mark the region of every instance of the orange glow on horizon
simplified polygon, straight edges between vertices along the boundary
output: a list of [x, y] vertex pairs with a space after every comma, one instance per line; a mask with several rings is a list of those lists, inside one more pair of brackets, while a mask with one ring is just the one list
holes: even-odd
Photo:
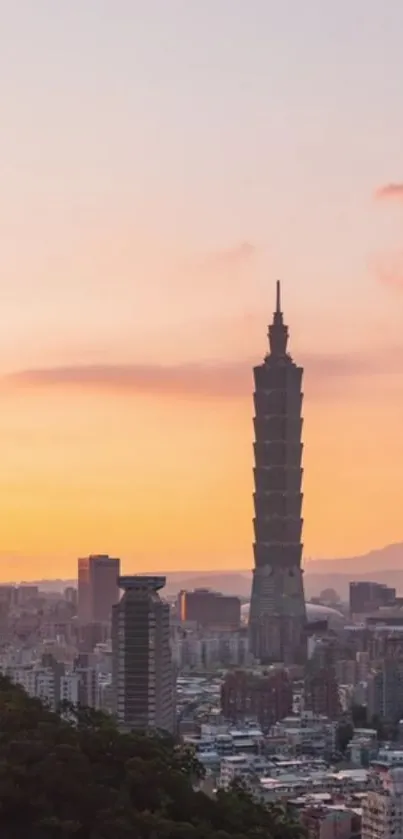
[[[115, 392], [109, 393], [62, 387], [55, 390], [17, 388], [3, 392], [0, 434], [4, 444], [0, 497], [2, 547], [2, 580], [76, 576], [76, 556], [102, 551], [121, 556], [125, 570], [172, 570], [243, 569], [252, 567], [252, 398], [248, 397], [221, 398], [162, 396]], [[388, 389], [389, 397], [371, 407], [369, 396], [340, 403], [337, 399], [306, 399], [304, 431], [305, 555], [309, 557], [348, 555], [401, 538], [400, 507], [393, 500], [402, 496], [403, 478], [399, 465], [403, 451], [403, 442], [396, 448], [400, 435], [402, 408]], [[377, 452], [372, 444], [387, 421], [390, 432]]]

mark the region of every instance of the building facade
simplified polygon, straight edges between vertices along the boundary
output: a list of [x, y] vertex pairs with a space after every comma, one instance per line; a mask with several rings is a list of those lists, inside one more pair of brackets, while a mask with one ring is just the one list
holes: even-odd
[[352, 837], [360, 837], [361, 820], [359, 816], [355, 811], [344, 806], [338, 807], [334, 805], [330, 807], [319, 804], [308, 806], [301, 811], [300, 818], [301, 823], [306, 832], [307, 839], [352, 839]]
[[81, 624], [104, 623], [111, 621], [112, 607], [119, 601], [119, 592], [118, 581], [120, 570], [120, 560], [106, 555], [92, 555], [78, 560], [78, 618]]
[[178, 595], [177, 608], [178, 616], [182, 622], [194, 622], [203, 628], [234, 631], [239, 629], [241, 621], [241, 603], [239, 598], [235, 596], [230, 596], [208, 589], [197, 589], [193, 591], [182, 590]]
[[383, 774], [381, 778], [382, 788], [378, 791], [369, 791], [367, 797], [363, 803], [362, 828], [361, 835], [363, 839], [403, 839], [403, 767], [396, 767]]
[[306, 616], [301, 562], [302, 558], [302, 399], [302, 368], [296, 365], [287, 351], [288, 329], [284, 322], [280, 302], [280, 286], [277, 282], [277, 299], [273, 322], [269, 329], [270, 350], [263, 363], [254, 368], [255, 391], [254, 396], [255, 417], [254, 422], [255, 439], [254, 448], [254, 566], [249, 623], [252, 653], [261, 662], [303, 663], [306, 657]]
[[292, 713], [293, 701], [292, 683], [287, 671], [282, 668], [272, 668], [266, 672], [260, 673], [251, 671], [241, 670], [228, 673], [222, 686], [221, 693], [221, 705], [224, 718], [235, 724], [249, 720], [256, 720], [264, 731], [268, 731], [273, 724]]
[[119, 586], [125, 591], [120, 602], [113, 607], [112, 632], [112, 675], [114, 712], [122, 729], [161, 729], [173, 733], [175, 726], [174, 677], [170, 646], [170, 631], [169, 606], [160, 599], [158, 592], [165, 584], [165, 577], [132, 576], [119, 578]]
[[381, 607], [394, 605], [396, 598], [396, 589], [377, 582], [365, 581], [352, 581], [349, 585], [349, 601], [350, 613], [352, 616], [357, 615], [361, 615], [375, 610]]
[[323, 715], [332, 720], [338, 719], [341, 714], [341, 706], [339, 694], [339, 689], [334, 670], [333, 668], [310, 668], [308, 664], [307, 671], [304, 682], [304, 706], [306, 710], [310, 711], [315, 715]]
[[385, 658], [385, 660], [379, 664], [376, 670], [368, 676], [367, 701], [368, 713], [369, 717], [377, 716], [389, 723], [395, 723], [402, 716], [403, 708], [403, 660], [400, 658], [396, 659], [392, 658]]

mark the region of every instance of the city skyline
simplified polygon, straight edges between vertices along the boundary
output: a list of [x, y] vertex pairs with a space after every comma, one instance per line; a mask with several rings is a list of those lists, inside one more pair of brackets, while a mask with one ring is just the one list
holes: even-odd
[[0, 436], [3, 469], [0, 484], [0, 577], [4, 580], [74, 575], [77, 556], [100, 552], [120, 557], [129, 571], [252, 568], [252, 367], [258, 363], [271, 310], [273, 282], [280, 276], [294, 354], [305, 370], [304, 553], [307, 557], [346, 556], [403, 540], [400, 511], [402, 491], [403, 349], [398, 338], [403, 306], [402, 223], [403, 219], [402, 118], [398, 108], [403, 7], [391, 0], [386, 14], [376, 1], [335, 4], [313, 0], [291, 10], [268, 0], [195, 4], [152, 2], [94, 2], [53, 5], [49, 0], [4, 2], [0, 82], [3, 102], [1, 231]]

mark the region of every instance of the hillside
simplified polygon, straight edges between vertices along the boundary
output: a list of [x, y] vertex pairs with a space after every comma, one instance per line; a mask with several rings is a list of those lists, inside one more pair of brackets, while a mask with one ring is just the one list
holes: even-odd
[[89, 839], [222, 839], [300, 839], [302, 831], [279, 807], [268, 807], [255, 803], [241, 790], [222, 791], [213, 799], [195, 788], [202, 778], [202, 769], [189, 749], [160, 734], [119, 733], [110, 717], [89, 709], [64, 709], [64, 719], [48, 710], [36, 699], [29, 698], [22, 689], [0, 676], [0, 839]]
[[306, 572], [318, 574], [323, 573], [351, 574], [358, 575], [382, 571], [383, 569], [396, 570], [396, 571], [403, 570], [403, 542], [388, 545], [381, 548], [372, 550], [362, 555], [343, 558], [336, 558], [308, 560], [305, 565]]

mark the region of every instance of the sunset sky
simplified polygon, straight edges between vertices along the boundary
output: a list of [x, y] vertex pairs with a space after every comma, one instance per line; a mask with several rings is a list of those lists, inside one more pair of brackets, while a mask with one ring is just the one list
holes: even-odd
[[122, 556], [125, 571], [252, 567], [252, 366], [265, 355], [277, 277], [282, 279], [284, 312], [291, 331], [290, 350], [305, 367], [305, 557], [343, 557], [403, 539], [403, 50], [403, 2], [395, 0], [181, 0], [0, 0], [0, 180], [0, 453], [0, 579], [75, 575], [77, 555], [100, 551]]

